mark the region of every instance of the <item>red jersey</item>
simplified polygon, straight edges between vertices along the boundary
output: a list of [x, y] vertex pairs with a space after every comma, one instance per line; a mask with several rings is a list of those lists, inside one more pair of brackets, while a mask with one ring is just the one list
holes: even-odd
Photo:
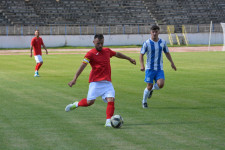
[[110, 59], [111, 57], [116, 55], [116, 52], [111, 50], [112, 49], [106, 48], [102, 48], [102, 50], [101, 51], [97, 51], [95, 48], [87, 52], [87, 53], [84, 58], [83, 63], [90, 63], [92, 69], [90, 73], [89, 80], [89, 82], [94, 82], [99, 81], [106, 80], [111, 82], [111, 72]]
[[42, 45], [44, 45], [43, 41], [41, 37], [37, 38], [38, 37], [34, 37], [31, 42], [31, 46], [33, 47], [34, 56], [38, 55], [42, 55], [41, 46]]

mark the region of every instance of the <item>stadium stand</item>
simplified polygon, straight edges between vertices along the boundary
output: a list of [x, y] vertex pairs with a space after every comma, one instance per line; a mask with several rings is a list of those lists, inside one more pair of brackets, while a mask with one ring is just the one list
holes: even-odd
[[225, 4], [223, 0], [184, 0], [156, 0], [158, 1], [152, 0], [144, 0], [146, 5], [146, 6], [150, 12], [160, 25], [161, 24], [173, 25], [192, 24], [208, 24], [211, 20], [215, 23], [219, 23], [224, 21], [225, 19], [225, 8], [224, 10]]
[[78, 25], [114, 25], [146, 24], [150, 24], [155, 23], [155, 20], [149, 16], [149, 14], [146, 8], [141, 0], [104, 0], [100, 1], [96, 0], [59, 0], [60, 1], [52, 0], [19, 0], [15, 1], [11, 0], [2, 0], [1, 3], [1, 14], [7, 18], [11, 25], [63, 25], [67, 24]]
[[0, 14], [0, 19], [1, 25], [5, 26], [3, 25], [9, 25], [10, 23], [2, 14], [1, 12]]
[[3, 15], [10, 25], [21, 25], [36, 24], [36, 20], [40, 19], [39, 18], [38, 14], [37, 16], [34, 9], [32, 6], [26, 5], [25, 1], [23, 0], [14, 1], [12, 0], [2, 0], [1, 3], [1, 8], [2, 12], [1, 14]]
[[156, 23], [163, 25], [176, 25], [178, 26], [184, 24], [207, 24], [211, 21], [218, 23], [225, 21], [225, 5], [224, 0], [159, 0], [100, 0], [41, 0], [0, 0], [0, 16], [1, 26], [7, 25], [11, 26], [18, 25], [28, 26], [57, 25], [74, 25], [78, 26], [99, 25], [97, 26], [106, 25], [150, 25]]

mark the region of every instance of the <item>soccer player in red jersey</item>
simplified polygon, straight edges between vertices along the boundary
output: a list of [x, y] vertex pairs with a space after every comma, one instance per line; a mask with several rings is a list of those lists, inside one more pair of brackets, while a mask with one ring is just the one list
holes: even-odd
[[106, 122], [105, 127], [111, 127], [110, 120], [111, 117], [113, 116], [115, 107], [114, 108], [115, 95], [115, 91], [113, 86], [111, 82], [111, 73], [110, 58], [114, 56], [118, 58], [125, 59], [129, 60], [132, 64], [136, 65], [136, 61], [133, 59], [119, 52], [112, 51], [111, 49], [107, 48], [103, 48], [104, 41], [104, 37], [102, 34], [99, 34], [95, 35], [93, 43], [94, 43], [95, 47], [86, 54], [82, 63], [80, 67], [77, 71], [72, 81], [67, 84], [71, 87], [75, 84], [77, 79], [82, 72], [89, 62], [92, 68], [92, 69], [90, 73], [89, 80], [89, 90], [87, 96], [87, 98], [84, 98], [78, 102], [78, 101], [75, 102], [66, 106], [65, 111], [69, 111], [74, 109], [78, 107], [86, 107], [91, 105], [94, 104], [96, 98], [100, 96], [102, 97], [103, 101], [107, 103], [106, 114]]
[[35, 36], [36, 37], [32, 38], [30, 50], [31, 54], [30, 52], [30, 57], [32, 57], [32, 50], [34, 50], [34, 55], [36, 62], [35, 73], [34, 77], [39, 77], [39, 75], [38, 71], [42, 65], [43, 63], [42, 54], [41, 47], [42, 45], [45, 50], [46, 50], [46, 54], [48, 54], [48, 52], [44, 44], [42, 39], [39, 35], [39, 30], [36, 30], [35, 32]]

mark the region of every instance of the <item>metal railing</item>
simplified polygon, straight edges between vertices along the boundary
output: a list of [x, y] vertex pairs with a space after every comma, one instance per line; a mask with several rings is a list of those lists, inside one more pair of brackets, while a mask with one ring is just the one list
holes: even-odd
[[[99, 33], [106, 35], [121, 34], [149, 34], [150, 32], [150, 25], [144, 26], [145, 25], [140, 25], [134, 26], [136, 25], [130, 26], [126, 25], [114, 26], [79, 26], [65, 25], [63, 26], [0, 26], [0, 36], [20, 35], [23, 36], [30, 35], [34, 35], [34, 31], [37, 29], [40, 31], [41, 35], [93, 35]], [[210, 24], [201, 24], [199, 25], [185, 25], [187, 34], [188, 33], [200, 33], [209, 32], [210, 30]], [[213, 24], [212, 28], [212, 32], [223, 32], [220, 24]], [[165, 34], [167, 34], [167, 25], [160, 25], [160, 33]], [[180, 28], [175, 26], [175, 30], [176, 32], [176, 28]]]

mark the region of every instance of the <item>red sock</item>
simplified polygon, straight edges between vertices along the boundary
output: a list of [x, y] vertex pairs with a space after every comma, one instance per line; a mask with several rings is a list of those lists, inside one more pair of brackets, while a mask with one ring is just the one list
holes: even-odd
[[38, 63], [38, 71], [42, 65], [42, 63]]
[[106, 111], [106, 119], [109, 119], [113, 116], [115, 108], [114, 106], [114, 102], [108, 102], [107, 108]]
[[38, 71], [38, 67], [39, 65], [38, 64], [40, 63], [37, 63], [35, 67], [35, 71]]
[[79, 100], [78, 106], [85, 107], [89, 106], [87, 103], [87, 99], [86, 98], [82, 99], [80, 102]]

